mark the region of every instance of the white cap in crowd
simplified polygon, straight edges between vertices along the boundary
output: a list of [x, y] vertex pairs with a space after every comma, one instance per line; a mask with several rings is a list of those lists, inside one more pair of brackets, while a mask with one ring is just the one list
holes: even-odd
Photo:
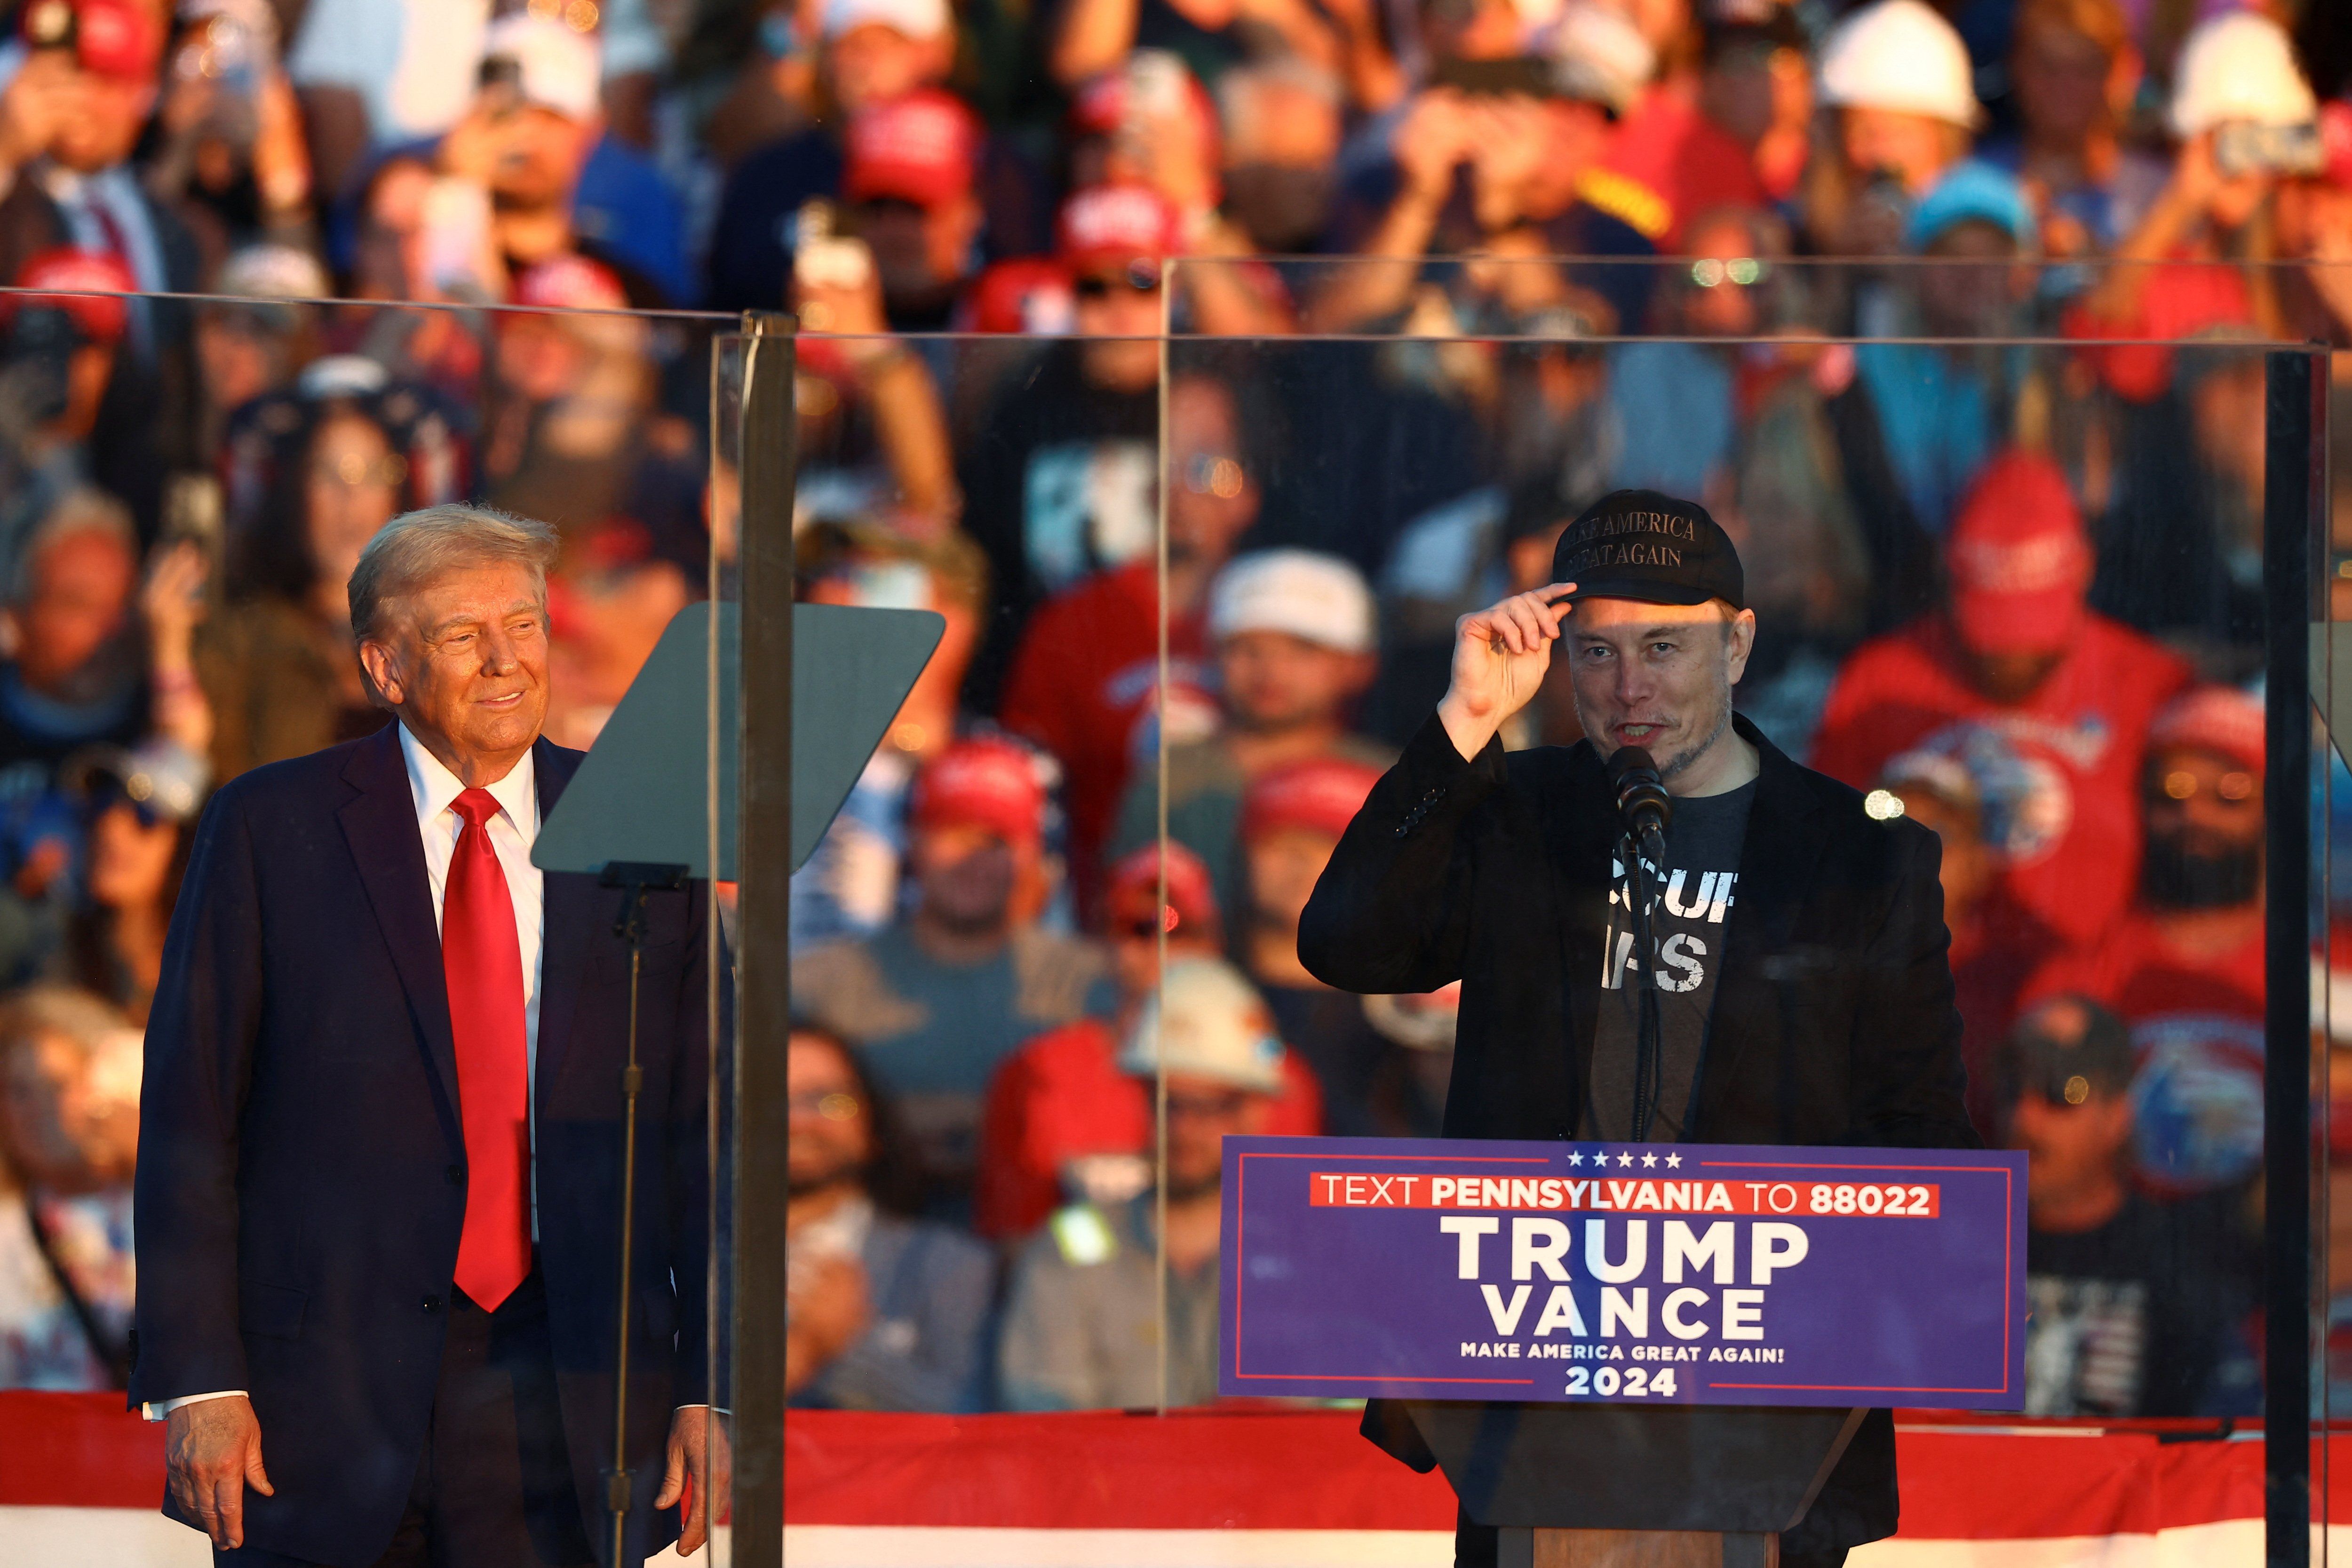
[[951, 23], [947, 0], [826, 0], [822, 15], [822, 33], [826, 39], [837, 38], [862, 26], [877, 25], [888, 27], [911, 39], [929, 39], [946, 33]]
[[1966, 45], [1950, 23], [1921, 0], [1879, 0], [1851, 15], [1832, 32], [1823, 46], [1820, 68], [1821, 96], [1826, 104], [1916, 113], [1972, 129], [1981, 119]]
[[2302, 125], [2316, 121], [2317, 108], [2314, 93], [2297, 68], [2287, 34], [2274, 20], [2252, 12], [2238, 11], [2217, 16], [2198, 26], [2186, 39], [2178, 59], [2168, 116], [2174, 132], [2187, 139], [2227, 122], [2248, 121], [2269, 126]]
[[600, 114], [602, 66], [599, 46], [593, 37], [578, 32], [557, 18], [526, 12], [509, 16], [492, 24], [484, 37], [484, 64], [510, 59], [517, 71], [516, 86], [524, 100], [582, 121]]
[[1168, 1074], [1206, 1079], [1252, 1092], [1273, 1094], [1282, 1090], [1284, 1047], [1265, 1002], [1240, 972], [1223, 960], [1204, 957], [1174, 961], [1164, 970], [1159, 995], [1148, 999], [1129, 1034], [1118, 1065], [1129, 1075], [1151, 1076], [1163, 1059]]
[[259, 300], [319, 300], [330, 297], [333, 288], [321, 264], [308, 250], [290, 244], [265, 241], [247, 245], [232, 252], [224, 261], [213, 287], [220, 294]]
[[1376, 639], [1375, 606], [1371, 592], [1356, 568], [1338, 557], [1297, 549], [1277, 549], [1246, 554], [1232, 561], [1216, 578], [1210, 594], [1208, 629], [1214, 641], [1251, 631], [1278, 631], [1346, 654], [1372, 652]]
[[1605, 105], [1621, 115], [1632, 107], [1655, 69], [1655, 52], [1635, 26], [1621, 13], [1588, 0], [1577, 0], [1561, 10], [1546, 30], [1546, 53], [1549, 56], [1555, 89], [1563, 95]]

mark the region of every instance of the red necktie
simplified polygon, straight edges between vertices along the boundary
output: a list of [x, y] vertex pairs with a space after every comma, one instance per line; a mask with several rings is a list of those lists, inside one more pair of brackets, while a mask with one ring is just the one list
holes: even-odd
[[527, 1189], [529, 1161], [529, 1098], [525, 997], [514, 907], [502, 867], [488, 836], [487, 823], [500, 808], [487, 789], [467, 788], [451, 805], [466, 824], [455, 847], [445, 887], [442, 941], [469, 1180], [455, 1282], [478, 1306], [493, 1310], [524, 1279], [530, 1269]]

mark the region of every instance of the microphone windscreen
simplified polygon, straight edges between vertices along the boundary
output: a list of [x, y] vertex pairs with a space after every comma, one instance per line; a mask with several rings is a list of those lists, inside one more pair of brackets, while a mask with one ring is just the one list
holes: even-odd
[[1636, 745], [1627, 745], [1621, 748], [1607, 759], [1604, 769], [1613, 789], [1622, 785], [1629, 776], [1645, 773], [1654, 779], [1657, 770], [1652, 755], [1645, 748]]

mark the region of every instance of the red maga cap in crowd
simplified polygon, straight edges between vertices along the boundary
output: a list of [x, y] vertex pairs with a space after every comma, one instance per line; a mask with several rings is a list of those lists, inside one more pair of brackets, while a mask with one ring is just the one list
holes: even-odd
[[2153, 722], [2147, 744], [2148, 753], [2175, 749], [2196, 749], [2220, 755], [2259, 775], [2265, 765], [2265, 715], [2262, 702], [2236, 688], [2220, 685], [2193, 687], [2162, 709]]
[[923, 89], [864, 110], [850, 122], [842, 194], [851, 203], [892, 198], [931, 209], [968, 195], [973, 185], [980, 131], [971, 111], [952, 93]]
[[1175, 208], [1158, 191], [1140, 184], [1117, 183], [1095, 186], [1076, 193], [1062, 207], [1057, 224], [1058, 252], [1076, 268], [1158, 260], [1181, 251], [1181, 223]]
[[1319, 759], [1280, 768], [1254, 781], [1244, 795], [1239, 834], [1244, 841], [1283, 829], [1298, 829], [1327, 834], [1335, 838], [1342, 834], [1381, 774], [1379, 770], [1366, 764], [1334, 759]]
[[962, 329], [985, 333], [1024, 333], [1033, 335], [1068, 334], [1075, 326], [1075, 296], [1067, 268], [1055, 258], [1013, 258], [989, 266], [968, 291], [962, 304]]
[[1988, 653], [2055, 652], [2072, 643], [2079, 628], [2084, 595], [2091, 578], [2092, 556], [2078, 508], [2062, 473], [2049, 459], [2023, 452], [1998, 457], [1982, 473], [1954, 523], [1947, 549], [1954, 616], [1961, 640], [1972, 649]]
[[34, 0], [21, 14], [20, 33], [31, 48], [63, 47], [70, 39], [79, 68], [94, 75], [123, 80], [154, 81], [163, 49], [163, 32], [152, 10], [126, 0]]
[[1133, 115], [1161, 107], [1180, 110], [1190, 127], [1204, 136], [1214, 136], [1218, 126], [1214, 107], [1197, 78], [1178, 56], [1164, 50], [1143, 48], [1133, 50], [1122, 65], [1096, 74], [1079, 88], [1068, 114], [1070, 129], [1078, 135], [1106, 135], [1118, 133]]
[[1030, 752], [1010, 741], [984, 738], [956, 742], [933, 761], [918, 778], [913, 794], [909, 819], [917, 828], [982, 827], [1018, 846], [1034, 847], [1042, 841], [1046, 799], [1045, 787]]
[[[1167, 858], [1167, 931], [1213, 938], [1221, 926], [1210, 874], [1200, 858], [1183, 845], [1170, 843]], [[1157, 845], [1134, 851], [1118, 862], [1110, 870], [1105, 904], [1113, 931], [1150, 926], [1158, 905], [1161, 855]]]
[[533, 264], [517, 274], [513, 281], [512, 304], [544, 309], [580, 309], [626, 310], [627, 295], [617, 275], [605, 266], [583, 257], [567, 254]]
[[106, 252], [55, 247], [28, 258], [14, 283], [16, 288], [27, 290], [68, 290], [55, 293], [29, 292], [0, 295], [0, 315], [12, 320], [17, 311], [30, 308], [49, 308], [63, 310], [89, 340], [109, 346], [122, 337], [127, 319], [125, 300], [111, 295], [133, 293], [138, 286], [127, 267], [117, 258]]
[[1216, 109], [1200, 81], [1180, 58], [1163, 49], [1142, 48], [1132, 51], [1124, 64], [1094, 76], [1078, 89], [1068, 116], [1069, 130], [1076, 136], [1115, 136], [1143, 118], [1172, 110], [1213, 165], [1218, 161], [1220, 132]]

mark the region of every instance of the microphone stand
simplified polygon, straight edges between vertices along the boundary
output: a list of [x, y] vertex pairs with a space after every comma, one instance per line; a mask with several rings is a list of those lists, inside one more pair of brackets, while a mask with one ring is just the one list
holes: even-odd
[[1629, 868], [1629, 893], [1633, 906], [1632, 920], [1637, 964], [1637, 1036], [1630, 1136], [1638, 1142], [1648, 1139], [1662, 1089], [1662, 1029], [1654, 927], [1655, 886], [1649, 868], [1653, 861], [1663, 861], [1663, 839], [1654, 825], [1645, 825], [1638, 841], [1630, 833], [1622, 842]]
[[599, 886], [623, 890], [623, 900], [613, 931], [628, 946], [629, 973], [626, 1060], [623, 1072], [622, 1162], [616, 1326], [614, 1433], [613, 1464], [604, 1472], [607, 1508], [611, 1515], [611, 1553], [605, 1568], [619, 1568], [624, 1560], [626, 1518], [632, 1501], [633, 1476], [627, 1466], [627, 1381], [630, 1354], [630, 1313], [636, 1151], [636, 1113], [643, 1076], [637, 1058], [641, 963], [646, 929], [646, 895], [652, 890], [674, 890], [683, 887], [688, 868], [673, 863], [609, 861], [600, 872]]
[[1662, 1092], [1662, 1032], [1654, 925], [1656, 889], [1649, 870], [1654, 864], [1663, 870], [1664, 857], [1664, 831], [1672, 816], [1673, 803], [1648, 750], [1631, 745], [1621, 748], [1607, 760], [1604, 769], [1626, 830], [1619, 845], [1628, 873], [1626, 889], [1631, 906], [1630, 923], [1638, 960], [1637, 1038], [1630, 1135], [1635, 1142], [1648, 1139]]

